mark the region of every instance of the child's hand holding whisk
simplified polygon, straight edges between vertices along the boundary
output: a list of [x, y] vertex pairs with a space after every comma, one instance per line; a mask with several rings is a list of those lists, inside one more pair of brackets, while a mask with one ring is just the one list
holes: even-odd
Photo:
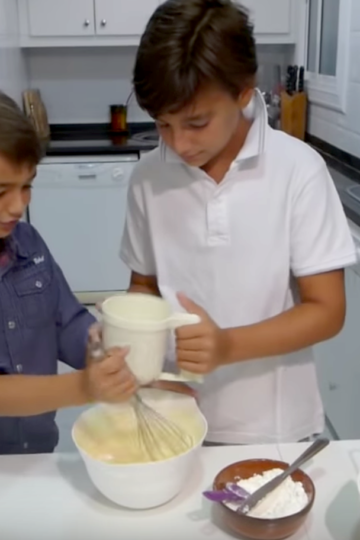
[[91, 401], [95, 401], [109, 403], [117, 403], [129, 400], [135, 393], [138, 389], [137, 381], [131, 371], [128, 367], [125, 358], [129, 351], [125, 348], [115, 348], [105, 352], [101, 348], [101, 329], [99, 325], [95, 325], [90, 329], [87, 359], [87, 366], [84, 372], [84, 381], [87, 395]]

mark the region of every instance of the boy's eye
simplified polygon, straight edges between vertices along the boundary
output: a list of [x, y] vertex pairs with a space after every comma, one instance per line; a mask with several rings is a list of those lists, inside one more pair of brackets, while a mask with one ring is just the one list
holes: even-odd
[[204, 122], [202, 123], [196, 123], [190, 124], [190, 127], [194, 129], [200, 129], [205, 128], [208, 124], [208, 122]]

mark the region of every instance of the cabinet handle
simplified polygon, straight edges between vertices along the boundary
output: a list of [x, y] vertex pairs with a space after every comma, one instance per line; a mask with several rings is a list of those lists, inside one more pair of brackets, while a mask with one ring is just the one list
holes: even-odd
[[102, 19], [101, 22], [101, 26], [104, 27], [105, 27], [107, 23], [106, 19]]
[[84, 26], [87, 27], [91, 26], [90, 25], [90, 21], [91, 20], [87, 19], [84, 21]]
[[92, 174], [88, 173], [90, 174], [79, 174], [78, 177], [81, 180], [94, 180], [98, 177], [97, 176], [96, 174]]

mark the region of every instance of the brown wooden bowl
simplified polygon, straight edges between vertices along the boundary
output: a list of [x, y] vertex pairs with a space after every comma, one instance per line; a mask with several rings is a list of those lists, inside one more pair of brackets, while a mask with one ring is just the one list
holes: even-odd
[[[308, 496], [309, 500], [308, 504], [299, 512], [282, 518], [270, 519], [264, 519], [252, 517], [245, 514], [236, 513], [223, 503], [218, 504], [219, 510], [220, 518], [223, 523], [231, 532], [243, 537], [254, 540], [283, 540], [295, 534], [301, 527], [304, 523], [313, 505], [315, 498], [315, 487], [310, 477], [300, 470], [291, 475], [293, 480], [302, 482], [304, 489]], [[267, 459], [254, 459], [234, 463], [228, 466], [218, 473], [214, 481], [213, 486], [213, 490], [221, 490], [225, 488], [227, 482], [235, 482], [237, 478], [247, 479], [253, 476], [275, 468], [284, 469], [289, 466], [285, 462]]]

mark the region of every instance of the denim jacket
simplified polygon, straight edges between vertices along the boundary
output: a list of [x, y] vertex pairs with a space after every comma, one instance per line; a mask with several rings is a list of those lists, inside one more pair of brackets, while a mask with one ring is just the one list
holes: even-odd
[[[84, 368], [88, 328], [96, 321], [77, 300], [71, 291], [62, 272], [56, 263], [42, 238], [32, 226], [26, 223], [20, 223], [6, 242], [0, 261], [0, 376], [11, 374], [36, 375], [53, 375], [57, 373], [57, 365], [58, 359], [76, 369]], [[52, 452], [58, 442], [58, 431], [55, 421], [55, 412], [24, 418], [0, 417], [0, 454]]]

